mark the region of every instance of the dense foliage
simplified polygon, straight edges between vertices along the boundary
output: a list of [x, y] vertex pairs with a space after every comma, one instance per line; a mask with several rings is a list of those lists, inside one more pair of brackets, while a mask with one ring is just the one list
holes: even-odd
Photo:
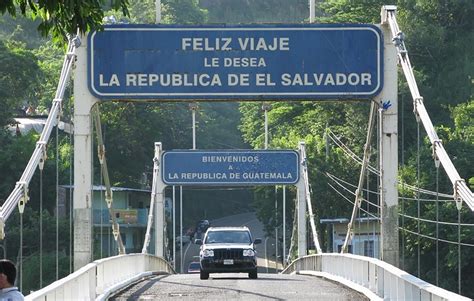
[[[3, 129], [22, 108], [33, 105], [39, 114], [46, 112], [54, 95], [63, 55], [61, 45], [53, 44], [49, 36], [40, 37], [34, 28], [58, 38], [72, 32], [100, 28], [104, 15], [109, 22], [155, 23], [155, 0], [130, 1], [117, 0], [105, 5], [100, 1], [46, 1], [12, 0], [0, 2], [0, 12], [6, 13], [0, 21], [0, 196], [7, 196], [20, 175], [34, 146], [38, 135], [12, 136]], [[474, 185], [474, 98], [472, 93], [474, 68], [474, 2], [469, 0], [398, 0], [398, 20], [406, 35], [406, 42], [419, 87], [430, 115], [441, 139], [461, 176]], [[362, 155], [366, 136], [369, 102], [285, 102], [271, 103], [269, 118], [270, 148], [295, 149], [300, 141], [306, 142], [313, 208], [317, 219], [349, 217], [353, 206], [341, 198], [329, 185], [335, 184], [327, 175], [332, 174], [353, 184], [357, 184], [360, 167], [329, 139], [330, 130], [357, 155]], [[192, 148], [191, 113], [187, 103], [146, 104], [106, 102], [100, 106], [111, 177], [114, 185], [139, 188], [144, 185], [143, 176], [151, 171], [154, 141], [162, 141], [165, 149]], [[194, 24], [209, 23], [246, 23], [265, 22], [302, 23], [308, 20], [308, 0], [263, 0], [162, 0], [162, 19], [164, 23]], [[197, 147], [203, 149], [264, 148], [264, 132], [262, 103], [224, 103], [199, 103], [197, 118]], [[432, 160], [430, 144], [421, 126], [421, 140], [417, 139], [417, 124], [413, 114], [412, 100], [402, 73], [399, 77], [399, 181], [436, 191], [452, 194], [452, 186], [441, 167], [438, 174]], [[379, 23], [382, 0], [317, 0], [317, 22]], [[191, 225], [196, 219], [248, 209], [249, 191], [238, 191], [234, 197], [225, 198], [226, 192], [216, 192], [212, 197], [206, 191], [185, 191], [189, 205], [185, 205], [186, 222]], [[25, 263], [24, 290], [37, 288], [38, 241], [39, 176], [37, 172], [31, 184], [31, 197], [24, 223], [26, 245], [22, 254], [29, 259]], [[420, 277], [436, 283], [436, 243], [431, 239], [418, 237], [401, 230], [401, 266], [409, 272], [417, 276], [417, 251], [421, 245]], [[275, 215], [275, 202], [281, 208], [281, 188], [267, 187], [255, 189], [253, 206], [270, 236], [277, 225], [281, 228], [281, 209]], [[439, 285], [457, 292], [458, 249], [455, 244], [439, 243]], [[71, 145], [66, 134], [59, 133], [58, 142], [60, 184], [69, 184]], [[469, 284], [474, 277], [471, 271], [474, 264], [472, 248], [464, 245], [461, 249], [462, 281], [462, 294], [474, 297], [474, 289]], [[16, 258], [19, 244], [18, 217], [16, 212], [9, 222], [6, 250], [9, 258]], [[69, 236], [67, 219], [62, 219], [60, 238], [61, 261], [60, 277], [68, 273]], [[44, 216], [47, 221], [53, 220], [55, 205], [55, 184], [50, 180], [44, 187]], [[440, 221], [457, 222], [457, 211], [454, 204], [441, 203], [438, 208]], [[48, 149], [48, 161], [44, 172], [54, 179], [56, 154], [54, 136]], [[415, 217], [419, 214], [416, 202], [405, 199], [400, 201], [400, 213]], [[420, 218], [436, 219], [437, 203], [427, 202], [420, 205]], [[287, 230], [292, 228], [294, 188], [287, 187]], [[456, 226], [439, 226], [440, 239], [454, 241], [458, 239]], [[45, 250], [51, 260], [55, 256], [54, 229], [48, 229]], [[408, 217], [400, 217], [400, 227], [417, 233], [417, 221]], [[461, 242], [474, 244], [474, 232], [468, 227], [461, 227]], [[423, 222], [419, 226], [422, 234], [434, 237], [436, 229], [432, 223]], [[323, 250], [328, 250], [329, 230], [318, 224]], [[473, 223], [473, 214], [465, 206], [461, 212], [461, 223]], [[371, 191], [377, 191], [377, 176], [369, 175], [366, 185]], [[400, 185], [400, 196], [416, 197], [417, 193]], [[49, 265], [45, 284], [55, 279], [54, 264]], [[371, 164], [377, 166], [377, 147], [374, 141]], [[94, 183], [100, 184], [98, 162], [95, 162]], [[65, 120], [70, 119], [71, 101], [65, 105]], [[364, 195], [375, 203], [376, 194]], [[373, 206], [365, 209], [376, 215], [377, 211]], [[222, 206], [223, 199], [229, 202], [230, 206]], [[350, 201], [354, 198], [345, 192]], [[432, 199], [436, 197], [420, 195]]]

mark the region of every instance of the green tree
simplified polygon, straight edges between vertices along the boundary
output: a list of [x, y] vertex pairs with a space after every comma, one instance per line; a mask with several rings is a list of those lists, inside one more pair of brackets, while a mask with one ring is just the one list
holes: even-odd
[[14, 41], [8, 40], [6, 41], [0, 41], [0, 100], [2, 104], [0, 107], [0, 126], [4, 126], [11, 122], [11, 118], [18, 113], [16, 110], [27, 104], [35, 102], [36, 94], [40, 80], [41, 73], [36, 56], [30, 50], [26, 49], [24, 44]]
[[[3, 14], [7, 12], [15, 17], [18, 13], [25, 16], [30, 16], [41, 20], [37, 28], [45, 37], [51, 32], [55, 38], [60, 39], [64, 38], [66, 34], [76, 34], [78, 30], [83, 33], [101, 28], [105, 9], [104, 1], [95, 1], [91, 0], [83, 1], [60, 1], [48, 0], [44, 1], [24, 0], [8, 0], [0, 2], [0, 12]], [[108, 3], [113, 10], [121, 10], [124, 15], [128, 17], [128, 0], [112, 0]]]

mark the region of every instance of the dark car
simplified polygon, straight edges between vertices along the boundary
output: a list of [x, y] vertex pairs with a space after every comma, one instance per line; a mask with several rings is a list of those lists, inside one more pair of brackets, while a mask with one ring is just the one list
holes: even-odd
[[255, 244], [261, 243], [261, 239], [256, 239], [253, 242], [250, 230], [246, 227], [210, 227], [205, 234], [203, 240], [197, 239], [195, 244], [201, 244], [200, 253], [200, 279], [208, 279], [210, 273], [226, 273], [241, 272], [248, 273], [249, 278], [256, 279], [258, 275], [257, 270], [257, 260]]
[[187, 273], [200, 273], [200, 262], [191, 262], [188, 267]]
[[201, 220], [197, 222], [195, 229], [192, 236], [191, 237], [191, 241], [193, 241], [197, 239], [202, 239], [204, 234], [211, 225], [209, 221], [210, 220]]
[[209, 221], [210, 220], [201, 220], [197, 223], [196, 228], [196, 232], [198, 232], [205, 233], [210, 226], [211, 225]]

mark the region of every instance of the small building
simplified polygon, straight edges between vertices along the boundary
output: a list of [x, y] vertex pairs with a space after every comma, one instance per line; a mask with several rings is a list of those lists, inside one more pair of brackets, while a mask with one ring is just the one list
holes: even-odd
[[[352, 228], [352, 232], [348, 247], [348, 252], [357, 255], [379, 258], [380, 226], [379, 219], [374, 217], [362, 217], [360, 218], [356, 218]], [[334, 219], [321, 219], [319, 223], [330, 225], [330, 241], [328, 245], [330, 248], [327, 252], [335, 252], [340, 253], [345, 240], [349, 219], [345, 218], [336, 218]]]
[[[112, 187], [113, 199], [113, 207], [116, 219], [119, 224], [121, 236], [127, 253], [132, 253], [141, 252], [146, 231], [151, 194], [151, 190], [119, 187]], [[94, 258], [106, 257], [116, 255], [118, 251], [113, 235], [112, 231], [110, 214], [105, 201], [105, 186], [100, 186], [94, 185], [93, 190], [92, 212], [93, 222]], [[70, 185], [61, 186], [66, 189], [71, 189]], [[152, 235], [152, 241], [149, 247], [153, 248], [154, 244]], [[61, 208], [66, 206], [61, 206], [61, 199], [60, 202], [59, 213], [61, 214]]]
[[[119, 224], [123, 243], [127, 253], [134, 253], [141, 252], [146, 231], [151, 194], [151, 190], [138, 189], [119, 187], [112, 187], [113, 199], [113, 207], [116, 219]], [[93, 209], [94, 244], [98, 250], [93, 250], [96, 252], [102, 248], [102, 254], [112, 255], [117, 254], [117, 247], [112, 232], [110, 215], [105, 200], [105, 186], [94, 186]]]

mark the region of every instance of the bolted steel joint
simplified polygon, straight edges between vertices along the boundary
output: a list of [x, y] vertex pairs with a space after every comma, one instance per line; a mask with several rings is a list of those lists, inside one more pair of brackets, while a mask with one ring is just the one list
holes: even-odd
[[108, 208], [111, 208], [112, 207], [113, 199], [113, 193], [111, 190], [109, 194], [106, 190], [105, 200]]
[[462, 206], [462, 198], [458, 192], [459, 189], [461, 184], [464, 184], [465, 186], [465, 180], [463, 179], [459, 179], [457, 180], [456, 180], [453, 186], [453, 196], [456, 202], [456, 206], [458, 210], [461, 210]]
[[420, 118], [418, 111], [417, 106], [423, 102], [423, 97], [417, 97], [419, 98], [415, 98], [413, 102], [414, 111], [413, 111], [415, 115], [417, 123], [419, 123], [421, 119]]
[[267, 103], [263, 103], [262, 106], [262, 110], [265, 111], [270, 111], [272, 108], [271, 104]]
[[17, 185], [20, 185], [23, 193], [18, 202], [18, 208], [21, 215], [24, 211], [25, 206], [29, 199], [28, 192], [28, 187], [26, 182], [17, 182]]
[[5, 239], [5, 222], [3, 218], [4, 217], [0, 218], [0, 238], [1, 240]]
[[117, 241], [120, 234], [120, 227], [118, 223], [114, 223], [112, 226], [114, 239]]
[[105, 156], [105, 146], [103, 145], [99, 145], [97, 146], [98, 150], [97, 149], [98, 153], [98, 158], [101, 165], [103, 165]]
[[442, 140], [438, 139], [434, 141], [432, 147], [432, 154], [434, 161], [436, 169], [437, 168], [439, 168], [440, 164], [440, 160], [436, 152], [438, 147], [442, 144]]

